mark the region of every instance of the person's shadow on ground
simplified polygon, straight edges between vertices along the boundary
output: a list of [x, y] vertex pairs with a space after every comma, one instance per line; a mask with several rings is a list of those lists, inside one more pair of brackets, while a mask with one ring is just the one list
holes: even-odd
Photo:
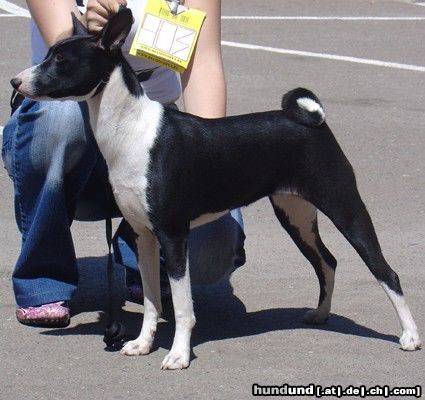
[[[227, 280], [213, 285], [203, 286], [195, 286], [193, 290], [194, 306], [197, 323], [193, 332], [192, 343], [194, 349], [199, 344], [213, 341], [250, 336], [275, 331], [303, 329], [313, 329], [382, 340], [398, 343], [398, 336], [384, 334], [359, 324], [348, 318], [332, 313], [327, 323], [322, 325], [308, 325], [301, 321], [308, 308], [278, 308], [247, 312], [246, 307], [238, 297], [234, 295], [232, 286]], [[80, 285], [74, 296], [71, 304], [72, 314], [76, 315], [87, 311], [99, 311], [98, 321], [80, 324], [66, 328], [46, 330], [40, 333], [47, 335], [98, 335], [103, 336], [107, 320], [105, 312], [108, 301], [106, 267], [106, 257], [92, 257], [79, 260]], [[123, 309], [127, 295], [124, 283], [124, 268], [116, 263], [114, 277], [114, 299], [115, 319], [124, 324], [126, 331], [126, 340], [134, 339], [139, 334], [142, 321], [142, 305], [139, 312], [131, 312]], [[153, 352], [158, 348], [171, 348], [174, 332], [174, 318], [171, 299], [163, 302], [163, 321], [159, 322], [154, 345]]]

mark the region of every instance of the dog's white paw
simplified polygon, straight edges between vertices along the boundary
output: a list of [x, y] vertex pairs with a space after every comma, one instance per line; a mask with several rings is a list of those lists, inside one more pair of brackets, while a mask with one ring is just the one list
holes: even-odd
[[164, 359], [161, 365], [161, 369], [164, 370], [169, 369], [173, 370], [174, 369], [183, 369], [188, 367], [189, 365], [189, 361], [190, 351], [186, 351], [182, 352], [176, 351], [171, 350]]
[[421, 347], [421, 342], [417, 333], [412, 333], [409, 331], [404, 331], [399, 341], [401, 345], [401, 348], [406, 351], [410, 351], [419, 350]]
[[323, 324], [328, 320], [329, 314], [318, 309], [314, 309], [306, 312], [303, 318], [303, 322], [304, 322], [308, 324]]
[[145, 341], [140, 341], [136, 340], [130, 341], [126, 343], [123, 347], [120, 352], [123, 355], [133, 356], [136, 355], [146, 355], [150, 353], [151, 348], [151, 344]]

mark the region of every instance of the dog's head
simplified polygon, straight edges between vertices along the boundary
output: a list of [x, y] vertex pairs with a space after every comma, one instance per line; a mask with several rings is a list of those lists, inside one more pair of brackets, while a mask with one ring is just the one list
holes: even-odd
[[96, 35], [90, 35], [73, 13], [73, 36], [59, 42], [50, 48], [46, 57], [42, 63], [25, 70], [11, 80], [12, 87], [25, 96], [37, 100], [63, 100], [68, 99], [82, 101], [92, 97], [109, 77], [116, 64], [120, 62], [122, 56], [120, 49], [130, 31], [133, 20], [131, 10], [123, 9], [113, 16], [101, 32]]

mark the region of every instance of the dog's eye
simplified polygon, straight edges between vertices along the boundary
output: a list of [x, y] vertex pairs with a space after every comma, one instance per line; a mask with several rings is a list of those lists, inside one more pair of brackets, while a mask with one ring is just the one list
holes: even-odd
[[58, 53], [56, 55], [55, 53], [54, 60], [59, 63], [64, 61], [65, 59], [62, 54]]

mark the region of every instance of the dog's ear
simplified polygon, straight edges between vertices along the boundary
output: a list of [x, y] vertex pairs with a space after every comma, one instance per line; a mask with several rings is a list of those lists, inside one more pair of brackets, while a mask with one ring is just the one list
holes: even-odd
[[88, 33], [87, 29], [76, 16], [73, 11], [72, 13], [71, 11], [72, 16], [73, 28], [73, 35], [88, 35]]
[[112, 17], [104, 28], [101, 33], [100, 44], [104, 49], [110, 50], [114, 50], [122, 46], [131, 29], [133, 22], [133, 18], [131, 10], [127, 8], [121, 8], [119, 12]]

